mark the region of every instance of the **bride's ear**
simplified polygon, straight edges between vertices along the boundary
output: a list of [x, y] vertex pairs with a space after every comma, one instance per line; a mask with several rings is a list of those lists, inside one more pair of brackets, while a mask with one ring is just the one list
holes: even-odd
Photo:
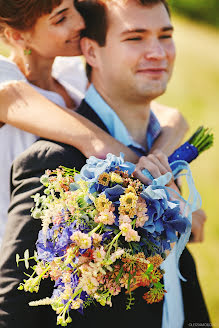
[[93, 40], [86, 37], [83, 37], [80, 42], [81, 50], [85, 58], [87, 63], [92, 67], [97, 67], [98, 65], [98, 54], [97, 56], [98, 50], [98, 46], [96, 42], [96, 41]]
[[18, 45], [24, 47], [25, 47], [25, 41], [22, 32], [19, 31], [15, 29], [8, 27], [6, 27], [4, 31], [4, 35], [7, 40], [10, 44], [16, 46], [14, 45]]

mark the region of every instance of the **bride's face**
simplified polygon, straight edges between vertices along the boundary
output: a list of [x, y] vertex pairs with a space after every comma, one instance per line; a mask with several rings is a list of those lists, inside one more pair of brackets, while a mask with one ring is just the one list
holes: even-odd
[[50, 14], [44, 15], [39, 18], [33, 28], [29, 31], [24, 33], [25, 42], [27, 48], [29, 48], [38, 55], [44, 58], [53, 58], [57, 56], [73, 56], [80, 55], [81, 53], [79, 42], [80, 40], [80, 31], [85, 27], [83, 19], [75, 8], [72, 0], [63, 0], [61, 4], [53, 10]]

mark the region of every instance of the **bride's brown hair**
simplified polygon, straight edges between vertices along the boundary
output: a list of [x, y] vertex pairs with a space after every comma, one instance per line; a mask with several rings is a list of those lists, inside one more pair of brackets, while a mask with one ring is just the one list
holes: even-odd
[[53, 9], [62, 3], [62, 0], [4, 0], [0, 0], [0, 37], [4, 39], [4, 29], [8, 26], [18, 30], [23, 31], [30, 29], [34, 26], [38, 18], [45, 14], [49, 14]]

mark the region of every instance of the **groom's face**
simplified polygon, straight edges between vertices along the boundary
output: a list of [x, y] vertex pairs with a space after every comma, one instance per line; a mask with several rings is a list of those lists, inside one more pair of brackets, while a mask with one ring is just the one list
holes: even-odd
[[140, 5], [134, 0], [130, 0], [119, 3], [119, 1], [108, 8], [108, 12], [109, 26], [107, 31], [106, 42], [104, 47], [97, 46], [96, 52], [97, 56], [97, 61], [93, 76], [99, 85], [104, 87], [110, 96], [125, 97], [131, 98], [126, 100], [153, 99], [164, 93], [168, 82], [172, 72], [175, 56], [175, 48], [172, 36], [173, 30], [167, 10], [162, 3], [151, 6], [144, 6]]

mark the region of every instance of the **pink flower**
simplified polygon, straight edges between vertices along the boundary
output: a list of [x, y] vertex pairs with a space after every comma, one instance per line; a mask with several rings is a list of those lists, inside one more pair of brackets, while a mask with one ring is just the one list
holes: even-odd
[[77, 246], [79, 246], [79, 248], [83, 249], [87, 249], [91, 247], [91, 237], [88, 236], [88, 234], [83, 233], [80, 231], [75, 231], [70, 238], [74, 243], [76, 243]]
[[94, 221], [97, 223], [102, 223], [106, 225], [110, 225], [114, 224], [115, 220], [115, 216], [111, 210], [105, 209], [105, 210], [99, 213], [99, 215], [94, 218]]
[[106, 253], [102, 245], [100, 248], [95, 249], [93, 253], [93, 257], [96, 263], [97, 262], [102, 262], [104, 260]]
[[123, 223], [131, 223], [132, 221], [129, 217], [128, 215], [121, 214], [119, 217], [119, 224], [121, 225]]
[[138, 213], [138, 215], [136, 221], [136, 225], [137, 229], [139, 227], [143, 227], [146, 221], [148, 221], [149, 217], [144, 213]]
[[123, 236], [124, 236], [126, 241], [128, 242], [135, 241], [140, 241], [140, 237], [137, 232], [133, 228], [132, 230], [131, 224], [127, 223], [122, 223], [119, 227], [121, 231]]
[[53, 223], [54, 225], [58, 225], [63, 221], [63, 217], [61, 213], [57, 214], [57, 215], [53, 217]]
[[100, 234], [94, 233], [93, 233], [91, 237], [92, 237], [93, 241], [94, 246], [95, 245], [98, 245], [102, 240], [102, 236]]
[[145, 201], [145, 200], [140, 197], [139, 198], [137, 204], [137, 213], [136, 211], [137, 218], [136, 223], [136, 227], [143, 227], [145, 223], [149, 219], [146, 213], [147, 213], [148, 209], [147, 210], [147, 205]]

